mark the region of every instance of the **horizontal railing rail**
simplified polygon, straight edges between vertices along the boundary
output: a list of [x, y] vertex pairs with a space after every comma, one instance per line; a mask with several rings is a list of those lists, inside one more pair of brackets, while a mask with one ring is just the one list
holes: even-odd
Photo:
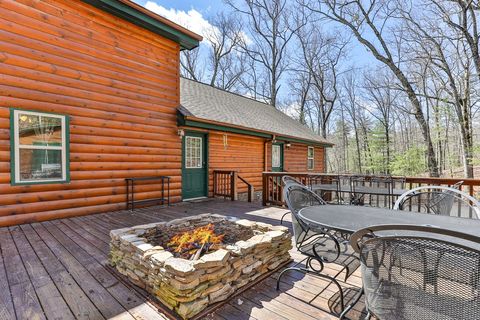
[[[343, 177], [352, 178], [358, 176], [353, 174], [334, 174], [307, 172], [263, 172], [263, 205], [276, 205], [283, 206], [284, 204], [282, 193], [283, 192], [282, 183], [282, 177], [286, 175], [293, 177], [303, 184], [310, 186], [317, 181], [321, 180], [321, 183], [328, 183], [328, 181], [338, 181], [339, 177]], [[392, 180], [402, 180], [405, 189], [412, 189], [421, 186], [452, 186], [459, 182], [463, 182], [458, 189], [465, 192], [474, 197], [478, 197], [480, 193], [480, 179], [454, 178], [442, 178], [420, 177], [411, 177], [391, 176]], [[381, 177], [373, 175], [362, 175], [366, 182]]]

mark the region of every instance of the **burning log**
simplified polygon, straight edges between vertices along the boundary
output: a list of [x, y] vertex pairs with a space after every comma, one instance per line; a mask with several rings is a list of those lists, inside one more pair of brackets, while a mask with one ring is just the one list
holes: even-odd
[[206, 252], [219, 249], [221, 246], [224, 236], [215, 234], [214, 225], [210, 223], [210, 224], [188, 231], [174, 235], [167, 244], [169, 250], [181, 257], [193, 260], [199, 259], [203, 252]]

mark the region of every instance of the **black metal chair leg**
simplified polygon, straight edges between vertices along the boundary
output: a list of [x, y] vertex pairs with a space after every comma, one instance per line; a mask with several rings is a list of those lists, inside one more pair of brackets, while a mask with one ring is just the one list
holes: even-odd
[[344, 309], [343, 310], [339, 317], [340, 320], [343, 320], [345, 316], [353, 307], [353, 306], [357, 304], [361, 297], [364, 293], [364, 291], [363, 286], [362, 288], [359, 293], [358, 293], [356, 298]]
[[286, 215], [290, 214], [290, 212], [287, 212], [283, 214], [281, 218], [280, 224], [283, 225], [283, 220]]

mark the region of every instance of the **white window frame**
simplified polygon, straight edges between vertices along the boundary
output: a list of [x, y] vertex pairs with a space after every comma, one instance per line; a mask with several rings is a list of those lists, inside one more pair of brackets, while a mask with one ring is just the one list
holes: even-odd
[[[185, 168], [188, 169], [202, 169], [203, 167], [203, 139], [202, 137], [190, 136], [186, 136], [185, 139]], [[199, 147], [200, 145], [199, 154], [199, 166], [194, 166], [188, 165], [187, 160], [187, 154], [188, 142], [187, 142], [189, 139], [194, 140], [199, 140], [200, 142]]]
[[[67, 115], [54, 114], [43, 112], [28, 111], [13, 109], [13, 139], [14, 159], [14, 178], [12, 182], [14, 184], [25, 184], [48, 183], [53, 183], [66, 182], [68, 181], [67, 148]], [[45, 179], [21, 180], [20, 173], [20, 149], [30, 149], [53, 150], [60, 150], [62, 161], [61, 167], [62, 171], [62, 178], [54, 179]], [[58, 118], [61, 119], [61, 135], [62, 139], [61, 146], [49, 146], [27, 145], [20, 145], [19, 140], [19, 116], [20, 114], [44, 117]]]
[[[314, 170], [315, 166], [315, 148], [312, 146], [308, 146], [307, 151], [307, 170]], [[309, 164], [310, 160], [312, 160], [312, 166], [310, 169]], [[310, 150], [312, 150], [312, 156], [310, 156]]]

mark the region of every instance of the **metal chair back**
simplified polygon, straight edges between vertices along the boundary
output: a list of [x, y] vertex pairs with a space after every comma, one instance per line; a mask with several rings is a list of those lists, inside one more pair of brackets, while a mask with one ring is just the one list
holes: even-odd
[[290, 184], [294, 184], [303, 185], [303, 184], [294, 178], [290, 176], [286, 175], [282, 177], [282, 182], [284, 186], [286, 186]]
[[356, 176], [351, 176], [350, 180], [351, 186], [350, 204], [353, 205], [363, 205], [364, 203], [365, 197], [365, 193], [361, 192], [363, 187], [365, 187], [367, 182], [367, 177], [365, 176], [360, 175]]
[[476, 219], [480, 218], [480, 204], [478, 200], [468, 194], [463, 192], [458, 189], [459, 185], [457, 185], [457, 188], [438, 186], [424, 186], [412, 189], [406, 192], [398, 198], [394, 206], [394, 210], [405, 210], [442, 215]]
[[328, 234], [328, 230], [318, 225], [313, 225], [306, 222], [299, 216], [300, 209], [307, 207], [327, 204], [321, 197], [304, 186], [293, 184], [289, 184], [284, 189], [284, 198], [287, 205], [292, 214], [291, 217], [295, 243], [297, 250], [306, 255], [325, 262], [331, 262], [336, 260], [340, 254], [339, 242], [332, 235]]
[[405, 189], [406, 187], [406, 177], [393, 177], [391, 178], [392, 182], [392, 188], [395, 189]]
[[292, 221], [294, 236], [296, 242], [302, 242], [305, 236], [305, 232], [308, 232], [309, 228], [307, 223], [306, 223], [300, 218], [298, 214], [300, 210], [306, 207], [318, 205], [324, 205], [327, 203], [316, 194], [308, 189], [304, 186], [297, 184], [289, 184], [284, 187], [284, 198], [287, 205], [292, 214]]
[[361, 267], [366, 307], [369, 313], [379, 319], [419, 320], [450, 319], [480, 319], [480, 238], [465, 234], [426, 226], [404, 225], [395, 226], [385, 225], [371, 227], [357, 231], [351, 238], [351, 245], [360, 256]]

